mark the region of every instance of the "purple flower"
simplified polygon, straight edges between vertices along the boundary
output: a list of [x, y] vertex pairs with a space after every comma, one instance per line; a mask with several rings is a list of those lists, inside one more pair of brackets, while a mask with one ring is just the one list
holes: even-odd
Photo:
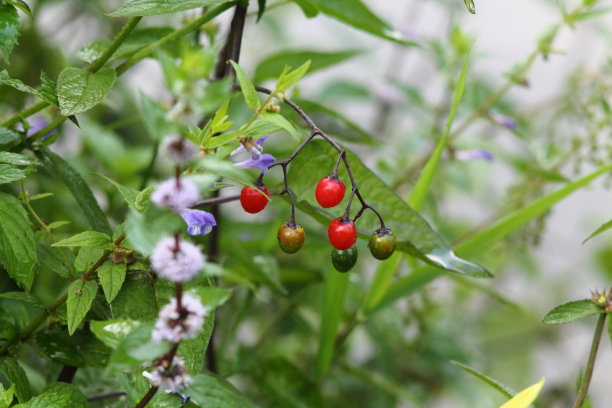
[[[46, 121], [38, 119], [39, 120], [34, 120], [30, 123], [30, 127], [26, 133], [27, 138], [32, 136], [45, 127], [50, 123]], [[41, 137], [40, 140], [43, 140], [49, 136], [58, 132], [54, 129], [49, 132]], [[17, 127], [18, 130], [23, 131], [23, 127], [22, 124], [18, 124]]]
[[492, 153], [486, 150], [478, 149], [473, 150], [463, 151], [456, 151], [454, 154], [454, 158], [458, 160], [467, 161], [482, 159], [491, 162], [495, 159]]
[[197, 156], [199, 149], [194, 143], [180, 136], [173, 136], [165, 139], [162, 149], [166, 157], [176, 164], [182, 164], [191, 161]]
[[[266, 135], [255, 141], [256, 145], [260, 146], [262, 148], [257, 150], [261, 153], [262, 150], [263, 152], [263, 146], [262, 146], [264, 142], [269, 136], [270, 135]], [[240, 146], [231, 153], [230, 152], [230, 157], [232, 157], [237, 154], [242, 152], [246, 152], [247, 151], [245, 147], [241, 144]]]
[[198, 275], [204, 264], [204, 257], [199, 247], [189, 242], [182, 239], [169, 236], [162, 239], [156, 245], [150, 258], [151, 264], [155, 272], [161, 277], [176, 282], [184, 282], [189, 280]]
[[152, 340], [158, 344], [164, 339], [172, 343], [177, 343], [183, 339], [190, 339], [195, 337], [197, 333], [202, 327], [204, 321], [204, 317], [208, 314], [208, 310], [202, 305], [199, 299], [188, 294], [184, 294], [181, 299], [181, 304], [182, 310], [178, 310], [176, 298], [172, 298], [170, 302], [161, 309], [152, 334]]
[[257, 160], [252, 157], [244, 161], [235, 164], [235, 166], [243, 168], [247, 168], [258, 169], [262, 171], [264, 176], [267, 174], [268, 169], [270, 165], [277, 161], [272, 155], [268, 154], [262, 154]]
[[173, 358], [171, 363], [166, 367], [162, 364], [158, 365], [150, 374], [150, 382], [154, 385], [172, 392], [177, 392], [191, 383], [192, 379], [186, 372], [184, 361], [179, 357], [175, 355]]
[[156, 206], [169, 208], [176, 212], [193, 205], [200, 199], [198, 188], [192, 181], [181, 178], [173, 177], [159, 184], [155, 191], [151, 194], [151, 200]]
[[180, 212], [180, 214], [187, 224], [188, 226], [187, 231], [191, 236], [200, 235], [205, 235], [209, 233], [216, 224], [216, 221], [214, 217], [211, 213], [205, 211], [194, 209], [185, 209]]
[[501, 115], [495, 114], [491, 114], [491, 118], [494, 122], [511, 130], [512, 130], [516, 129], [517, 125], [517, 123], [516, 119], [508, 116]]

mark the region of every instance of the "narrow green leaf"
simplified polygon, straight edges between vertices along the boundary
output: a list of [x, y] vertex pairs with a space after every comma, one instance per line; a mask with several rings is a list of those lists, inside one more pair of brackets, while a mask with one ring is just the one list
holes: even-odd
[[126, 275], [127, 265], [123, 263], [116, 264], [110, 261], [107, 261], [102, 264], [98, 270], [98, 276], [108, 303], [111, 303], [115, 298], [119, 292], [125, 280]]
[[263, 15], [265, 11], [266, 5], [266, 0], [258, 0], [258, 9], [256, 22], [259, 22]]
[[205, 146], [208, 149], [216, 148], [245, 137], [251, 137], [254, 139], [258, 139], [267, 134], [273, 133], [279, 129], [279, 126], [270, 122], [262, 120], [257, 120], [251, 125], [247, 129], [241, 128], [235, 131], [225, 133], [215, 137], [209, 138]]
[[86, 231], [52, 244], [55, 247], [94, 247], [109, 250], [113, 250], [113, 245], [110, 236], [101, 232], [93, 231]]
[[141, 323], [136, 321], [127, 319], [114, 319], [116, 320], [96, 321], [90, 321], [90, 328], [93, 334], [108, 347], [112, 349], [116, 349], [124, 338], [136, 327]]
[[599, 314], [604, 313], [603, 309], [595, 304], [592, 300], [588, 299], [573, 301], [558, 306], [549, 311], [542, 319], [542, 323], [553, 324], [557, 324], [566, 323], [586, 317]]
[[309, 74], [334, 65], [338, 64], [362, 53], [362, 50], [344, 50], [333, 52], [324, 52], [316, 50], [298, 50], [290, 49], [281, 51], [266, 57], [258, 63], [253, 76], [253, 82], [259, 83], [267, 79], [277, 78], [281, 72], [279, 68], [286, 65], [291, 66], [298, 66], [306, 61], [312, 61], [308, 71]]
[[23, 11], [23, 12], [31, 18], [33, 17], [30, 8], [26, 2], [22, 0], [5, 0], [5, 2], [11, 4], [16, 7]]
[[[0, 71], [0, 85], [4, 85], [9, 86], [21, 92], [33, 95], [45, 100], [45, 98], [40, 92], [33, 88], [25, 84], [20, 80], [11, 78], [6, 70]], [[1, 20], [2, 7], [12, 7], [10, 6], [4, 6], [0, 5], [0, 18]], [[0, 34], [2, 33], [2, 29], [0, 28]], [[0, 26], [3, 25], [0, 20]]]
[[379, 303], [384, 296], [390, 284], [392, 279], [400, 265], [404, 255], [400, 252], [396, 252], [388, 259], [378, 263], [375, 274], [368, 289], [363, 305], [364, 311], [368, 312], [374, 309]]
[[344, 305], [350, 274], [346, 273], [339, 273], [332, 268], [328, 273], [325, 288], [325, 295], [321, 317], [316, 367], [316, 374], [318, 378], [324, 377], [328, 370], [332, 360], [337, 330], [344, 311]]
[[133, 0], [118, 9], [110, 13], [106, 14], [111, 17], [121, 17], [148, 16], [175, 13], [182, 11], [211, 6], [215, 6], [227, 3], [232, 0]]
[[70, 335], [74, 334], [74, 333], [90, 309], [97, 292], [98, 286], [96, 282], [92, 281], [83, 281], [79, 279], [71, 283], [67, 292], [67, 316], [68, 330]]
[[62, 181], [68, 188], [82, 209], [92, 228], [96, 231], [105, 233], [110, 236], [112, 232], [105, 214], [100, 207], [88, 186], [77, 171], [67, 162], [59, 156], [46, 148], [37, 150], [37, 155], [54, 177]]
[[416, 183], [408, 200], [408, 204], [417, 211], [421, 210], [435, 173], [437, 169], [440, 159], [446, 147], [451, 127], [458, 107], [462, 97], [463, 93], [469, 60], [469, 54], [465, 61], [456, 87], [455, 92], [442, 139], [438, 143], [435, 150], [422, 171]]
[[16, 300], [25, 302], [34, 306], [40, 309], [44, 309], [45, 307], [43, 302], [38, 296], [24, 292], [16, 291], [14, 292], [7, 292], [0, 294], [0, 298]]
[[27, 214], [17, 199], [10, 195], [0, 192], [0, 261], [4, 266], [8, 273], [15, 282], [29, 292], [33, 283], [35, 275], [37, 262], [36, 243]]
[[475, 14], [476, 13], [475, 9], [475, 5], [473, 0], [464, 0], [465, 5], [468, 10], [471, 14]]
[[290, 134], [297, 140], [299, 140], [299, 136], [294, 126], [282, 115], [278, 113], [262, 112], [260, 115], [261, 119], [271, 123], [286, 131]]
[[15, 8], [9, 4], [0, 4], [0, 50], [6, 62], [8, 63], [14, 46], [18, 43], [17, 40], [19, 34], [18, 30], [19, 26], [18, 14]]
[[254, 404], [238, 391], [235, 387], [225, 380], [212, 374], [206, 374], [202, 373], [195, 376], [192, 382], [185, 392], [188, 395], [202, 407], [229, 408], [255, 408]]
[[136, 204], [136, 200], [140, 193], [138, 190], [133, 189], [126, 187], [111, 179], [101, 174], [96, 174], [115, 186], [122, 196], [123, 198], [130, 208], [136, 209], [135, 204]]
[[612, 228], [612, 220], [610, 220], [603, 224], [599, 227], [582, 242], [583, 244], [585, 243], [592, 238], [606, 231], [611, 228]]
[[260, 104], [260, 100], [256, 90], [253, 84], [246, 74], [238, 64], [233, 61], [230, 61], [236, 73], [240, 86], [243, 95], [246, 103], [249, 108], [253, 109], [257, 108]]
[[473, 368], [459, 362], [455, 361], [449, 361], [453, 364], [457, 366], [481, 380], [485, 383], [498, 391], [508, 398], [512, 398], [516, 393], [515, 391], [484, 374]]
[[319, 10], [316, 5], [311, 1], [313, 0], [291, 0], [295, 3], [301, 8], [304, 14], [307, 18], [311, 18], [315, 17], [319, 14]]
[[276, 84], [275, 88], [277, 92], [285, 92], [299, 82], [306, 74], [311, 64], [311, 60], [308, 60], [295, 70], [289, 71], [284, 70]]
[[29, 382], [25, 372], [16, 359], [12, 357], [0, 357], [0, 370], [9, 382], [15, 386], [15, 393], [19, 401], [22, 402], [28, 401], [31, 397], [31, 391]]
[[373, 13], [370, 10], [361, 0], [308, 0], [313, 4], [323, 13], [353, 27], [370, 33], [385, 39], [405, 45], [415, 45], [417, 44], [410, 40], [397, 30], [393, 29], [389, 24]]
[[68, 67], [61, 72], [58, 79], [58, 97], [61, 113], [66, 116], [69, 116], [84, 112], [92, 108], [103, 101], [115, 82], [116, 76], [115, 70], [110, 68], [104, 68], [94, 74], [84, 69], [72, 67]]

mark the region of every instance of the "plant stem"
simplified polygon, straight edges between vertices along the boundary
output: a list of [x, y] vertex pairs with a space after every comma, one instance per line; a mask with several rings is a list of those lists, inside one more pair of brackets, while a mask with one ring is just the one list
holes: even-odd
[[240, 199], [240, 195], [232, 195], [234, 196], [218, 197], [212, 198], [200, 201], [201, 202], [196, 203], [193, 207], [201, 207], [209, 205], [215, 205], [224, 203], [238, 200]]
[[154, 386], [149, 389], [149, 391], [145, 395], [135, 407], [136, 408], [142, 408], [146, 406], [154, 396], [159, 388], [160, 387]]
[[108, 399], [118, 398], [126, 395], [126, 393], [124, 392], [113, 392], [115, 393], [111, 393], [99, 395], [87, 398], [87, 402], [94, 402], [103, 400]]
[[39, 102], [24, 110], [14, 115], [0, 124], [0, 127], [9, 127], [22, 120], [23, 120], [32, 115], [47, 107], [48, 103], [44, 101], [39, 101]]
[[593, 371], [597, 353], [607, 313], [600, 313], [595, 330], [587, 363], [583, 376], [580, 388], [576, 399], [572, 408], [581, 408], [586, 397]]
[[96, 72], [103, 67], [135, 27], [142, 18], [141, 15], [137, 17], [131, 17], [126, 24], [118, 34], [113, 41], [106, 49], [102, 55], [89, 67], [89, 72]]

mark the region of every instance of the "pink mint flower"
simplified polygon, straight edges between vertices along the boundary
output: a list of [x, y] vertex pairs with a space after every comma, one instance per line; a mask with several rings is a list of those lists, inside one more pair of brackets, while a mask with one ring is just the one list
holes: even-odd
[[174, 356], [171, 363], [167, 368], [162, 365], [157, 365], [149, 377], [152, 384], [159, 387], [172, 392], [177, 392], [179, 391], [191, 383], [192, 379], [186, 372], [185, 363], [180, 357]]
[[176, 297], [174, 298], [165, 306], [161, 309], [152, 334], [152, 341], [159, 343], [163, 339], [173, 343], [177, 343], [181, 340], [194, 338], [199, 330], [201, 329], [204, 322], [204, 318], [208, 312], [201, 303], [199, 299], [188, 294], [184, 294], [181, 299], [182, 313], [178, 310]]
[[180, 211], [197, 203], [200, 199], [199, 191], [195, 183], [185, 179], [173, 177], [161, 183], [151, 195], [151, 201], [159, 207], [169, 208], [174, 211]]
[[179, 238], [171, 237], [165, 237], [157, 243], [150, 258], [151, 264], [155, 272], [161, 277], [174, 282], [184, 282], [191, 279], [199, 274], [204, 264], [204, 257], [199, 247], [189, 242]]

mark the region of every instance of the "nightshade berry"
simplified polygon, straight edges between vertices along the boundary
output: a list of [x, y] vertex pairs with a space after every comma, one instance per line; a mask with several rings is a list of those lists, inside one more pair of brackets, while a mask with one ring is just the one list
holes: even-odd
[[351, 219], [345, 220], [336, 217], [330, 224], [328, 230], [328, 235], [330, 242], [336, 249], [343, 250], [349, 249], [351, 247], [355, 244], [357, 236], [357, 231], [354, 223]]
[[353, 246], [348, 249], [344, 250], [339, 250], [335, 248], [332, 251], [332, 263], [335, 269], [340, 272], [347, 272], [356, 264], [358, 253], [356, 246]]
[[242, 189], [240, 197], [240, 202], [244, 210], [249, 213], [257, 213], [263, 210], [266, 206], [269, 200], [270, 193], [268, 188], [262, 183], [261, 186], [257, 186], [257, 189], [246, 186]]
[[318, 203], [324, 208], [330, 208], [339, 204], [344, 197], [346, 189], [344, 183], [334, 176], [329, 176], [321, 179], [317, 185], [315, 192], [315, 196]]
[[285, 223], [279, 228], [277, 236], [279, 245], [283, 252], [290, 254], [297, 252], [302, 246], [304, 242], [305, 238], [305, 231], [300, 225]]
[[371, 253], [376, 259], [380, 260], [384, 260], [390, 257], [393, 253], [396, 247], [397, 243], [397, 239], [394, 233], [390, 230], [386, 228], [381, 228], [377, 230], [370, 236], [368, 246]]

